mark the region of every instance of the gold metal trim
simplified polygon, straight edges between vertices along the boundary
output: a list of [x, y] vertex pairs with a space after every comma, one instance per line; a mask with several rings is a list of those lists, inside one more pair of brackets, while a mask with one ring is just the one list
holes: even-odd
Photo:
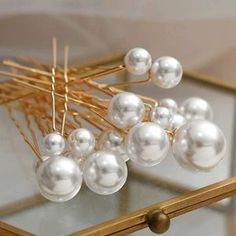
[[144, 228], [148, 227], [148, 214], [153, 211], [157, 210], [161, 210], [165, 214], [171, 219], [180, 215], [184, 214], [188, 212], [208, 205], [228, 197], [232, 196], [236, 194], [236, 177], [234, 177], [205, 187], [162, 202], [125, 215], [112, 220], [107, 221], [102, 223], [83, 230], [69, 235], [72, 236], [85, 236], [104, 235], [102, 236], [111, 235], [126, 235], [129, 233], [137, 231]]

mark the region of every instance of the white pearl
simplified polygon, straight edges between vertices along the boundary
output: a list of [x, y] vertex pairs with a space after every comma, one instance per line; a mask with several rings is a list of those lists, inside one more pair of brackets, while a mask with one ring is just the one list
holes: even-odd
[[73, 160], [63, 156], [55, 156], [47, 159], [40, 164], [36, 170], [36, 176], [40, 192], [44, 197], [51, 201], [58, 202], [63, 202], [72, 199], [79, 191], [81, 187], [82, 181], [82, 174], [80, 169], [76, 162]]
[[129, 155], [131, 161], [133, 161], [138, 164], [142, 166], [153, 166], [159, 163], [167, 156], [169, 148], [169, 139], [167, 133], [159, 125], [152, 122], [145, 122], [136, 125], [129, 131], [127, 141], [127, 151]]
[[127, 167], [125, 161], [121, 158], [115, 155], [114, 153], [106, 151], [99, 151], [94, 153], [85, 161], [84, 170], [84, 180], [89, 189], [98, 194], [104, 195], [108, 195], [117, 192], [125, 184], [127, 177]]
[[221, 161], [225, 154], [226, 148], [226, 143], [225, 138], [222, 132], [216, 125], [209, 121], [205, 120], [195, 120], [191, 121], [180, 128], [177, 132], [173, 140], [173, 144], [172, 146], [173, 150], [173, 154], [177, 161], [183, 166], [188, 168], [206, 171], [211, 169], [217, 165]]
[[175, 130], [179, 129], [182, 126], [186, 123], [186, 121], [185, 117], [184, 117], [181, 115], [177, 113], [175, 114], [174, 114], [170, 120], [169, 124], [168, 129], [172, 131]]
[[154, 107], [153, 111], [152, 109], [151, 117], [151, 121], [158, 124], [164, 129], [168, 128], [172, 115], [169, 109], [165, 107], [163, 107], [157, 106], [159, 107]]
[[198, 119], [204, 119], [211, 120], [213, 117], [213, 112], [208, 102], [201, 98], [195, 97], [191, 97], [184, 101], [182, 105], [180, 107], [180, 112], [187, 120]]
[[98, 145], [99, 149], [107, 151], [111, 151], [115, 153], [117, 155], [121, 157], [126, 161], [128, 161], [129, 158], [125, 150], [124, 139], [121, 134], [116, 131], [112, 130], [107, 130], [100, 137]]
[[154, 83], [158, 86], [162, 88], [166, 88], [166, 89], [174, 87], [180, 82], [182, 77], [183, 71], [182, 67], [178, 60], [172, 57], [164, 56], [166, 57], [161, 57], [155, 60], [151, 68], [151, 73]]
[[168, 108], [171, 113], [173, 114], [177, 112], [178, 106], [175, 100], [174, 100], [170, 98], [163, 98], [165, 99], [161, 99], [159, 102], [159, 106]]
[[53, 132], [46, 135], [43, 139], [43, 144], [44, 150], [47, 155], [59, 155], [64, 151], [65, 147], [65, 141], [61, 134], [57, 132]]
[[152, 59], [150, 54], [149, 53], [149, 52], [142, 48], [133, 48], [127, 53], [124, 59], [124, 61], [127, 71], [133, 74], [138, 75], [142, 75], [146, 73], [151, 67], [152, 63]]
[[84, 157], [91, 153], [94, 149], [95, 145], [95, 138], [92, 132], [87, 129], [83, 128], [80, 128], [73, 130], [70, 134], [68, 138], [69, 147], [74, 157], [75, 156], [78, 158]]
[[144, 116], [144, 111], [145, 111], [143, 102], [138, 96], [133, 93], [127, 92], [122, 92], [122, 93], [115, 95], [111, 100], [109, 104], [108, 111], [108, 115], [110, 119], [113, 124], [120, 128], [125, 128], [130, 127], [136, 124], [142, 120]]

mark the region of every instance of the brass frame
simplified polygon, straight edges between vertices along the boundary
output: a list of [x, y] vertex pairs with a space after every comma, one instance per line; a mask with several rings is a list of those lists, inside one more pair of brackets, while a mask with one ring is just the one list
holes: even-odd
[[[152, 230], [158, 232], [163, 232], [167, 230], [169, 225], [168, 220], [198, 208], [200, 208], [236, 194], [236, 177], [234, 177], [199, 189], [162, 202], [122, 216], [105, 222], [88, 228], [71, 234], [69, 235], [78, 236], [83, 235], [87, 236], [94, 235], [125, 235], [142, 229], [148, 227]], [[211, 86], [222, 88], [228, 91], [235, 93], [236, 89], [236, 84], [218, 80], [208, 76], [204, 76], [185, 70], [184, 75], [190, 79], [206, 83]], [[31, 235], [35, 235], [10, 225], [0, 222], [0, 235], [20, 235], [24, 236]], [[113, 61], [119, 60], [122, 57], [118, 56]], [[232, 175], [236, 173], [235, 167], [232, 171]], [[40, 200], [36, 203], [42, 203], [41, 198]], [[232, 152], [236, 153], [236, 149]], [[108, 61], [112, 60], [110, 57]], [[182, 189], [184, 191], [189, 189]], [[172, 187], [175, 188], [176, 184]], [[155, 220], [153, 224], [153, 219]]]

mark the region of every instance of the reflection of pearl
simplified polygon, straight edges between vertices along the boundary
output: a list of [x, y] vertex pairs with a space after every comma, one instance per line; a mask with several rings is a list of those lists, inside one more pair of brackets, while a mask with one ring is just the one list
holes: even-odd
[[152, 59], [150, 55], [145, 49], [141, 48], [136, 48], [129, 50], [124, 59], [124, 62], [127, 70], [131, 73], [137, 75], [142, 75], [146, 73], [150, 68], [152, 63]]
[[84, 178], [85, 182], [89, 189], [98, 194], [105, 195], [111, 194], [117, 192], [125, 184], [127, 177], [127, 167], [125, 161], [121, 158], [115, 155], [114, 153], [106, 151], [99, 151], [94, 153], [85, 161], [84, 168]]
[[159, 106], [168, 108], [171, 113], [173, 114], [177, 112], [178, 107], [176, 101], [172, 99], [168, 98], [163, 98], [165, 99], [161, 99], [159, 102]]
[[92, 132], [87, 129], [83, 128], [79, 128], [72, 131], [68, 138], [69, 146], [73, 155], [74, 156], [78, 157], [78, 158], [86, 156], [91, 153], [94, 149], [95, 145], [95, 138]]
[[54, 132], [46, 135], [43, 139], [43, 144], [44, 150], [47, 155], [59, 155], [64, 151], [65, 145], [65, 141], [63, 137], [58, 132]]
[[165, 129], [168, 128], [170, 120], [172, 116], [170, 110], [168, 108], [164, 107], [154, 107], [154, 108], [151, 115], [151, 121], [158, 124], [163, 128]]
[[136, 95], [132, 93], [128, 92], [122, 92], [122, 93], [115, 95], [111, 100], [108, 109], [108, 114], [110, 119], [113, 124], [120, 128], [125, 128], [130, 127], [136, 124], [142, 120], [144, 116], [144, 104], [140, 98]]
[[186, 124], [179, 129], [176, 134], [174, 138], [172, 147], [173, 149], [173, 154], [177, 161], [182, 165], [188, 168], [196, 169], [201, 170], [209, 170], [216, 166], [222, 159], [224, 157], [226, 149], [226, 143], [225, 138], [221, 130], [214, 124], [208, 121], [204, 120], [195, 120]]
[[174, 114], [170, 120], [169, 124], [168, 129], [172, 131], [178, 129], [186, 123], [186, 119], [181, 115], [177, 113], [175, 114]]
[[206, 119], [211, 120], [213, 116], [213, 113], [211, 108], [208, 102], [201, 98], [195, 97], [191, 97], [184, 101], [182, 105], [180, 107], [180, 112], [187, 120], [198, 119]]
[[113, 152], [117, 155], [121, 157], [126, 161], [129, 159], [126, 153], [124, 145], [124, 139], [121, 134], [116, 131], [112, 130], [106, 130], [101, 136], [99, 140], [99, 149]]
[[165, 131], [159, 125], [152, 122], [145, 122], [135, 125], [129, 132], [127, 139], [127, 151], [131, 160], [138, 164], [142, 166], [153, 166], [159, 163], [167, 156], [169, 148], [169, 139]]
[[182, 77], [183, 71], [181, 64], [175, 58], [167, 56], [163, 57], [161, 57], [155, 60], [151, 68], [151, 73], [154, 83], [158, 86], [162, 88], [170, 88], [174, 87], [180, 82]]
[[59, 202], [63, 202], [71, 199], [77, 194], [80, 189], [82, 182], [82, 175], [79, 167], [75, 161], [66, 157], [62, 156], [55, 156], [49, 158], [42, 162], [40, 164], [36, 170], [36, 175], [40, 191], [42, 195], [46, 198], [51, 201]]

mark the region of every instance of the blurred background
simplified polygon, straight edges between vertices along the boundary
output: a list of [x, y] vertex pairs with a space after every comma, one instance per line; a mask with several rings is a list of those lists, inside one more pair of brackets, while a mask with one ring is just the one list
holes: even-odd
[[[125, 0], [116, 1], [106, 0], [101, 1], [49, 0], [34, 1], [26, 0], [0, 0], [0, 59], [24, 57], [37, 59], [50, 62], [51, 52], [51, 38], [56, 35], [60, 49], [59, 57], [63, 55], [63, 46], [67, 43], [70, 47], [70, 62], [74, 64], [81, 64], [107, 56], [126, 52], [129, 48], [139, 47], [146, 48], [154, 58], [166, 55], [174, 56], [182, 63], [184, 68], [232, 84], [236, 84], [235, 64], [236, 60], [236, 2], [232, 0], [223, 1], [201, 0], [197, 1]], [[213, 108], [215, 115], [215, 121], [225, 133], [228, 143], [227, 158], [211, 173], [192, 173], [182, 169], [169, 158], [155, 169], [145, 171], [157, 178], [158, 185], [145, 181], [144, 174], [139, 168], [131, 167], [134, 174], [130, 177], [127, 185], [121, 192], [111, 197], [96, 196], [85, 188], [78, 198], [60, 205], [53, 203], [45, 203], [38, 196], [32, 171], [33, 161], [32, 154], [10, 121], [8, 122], [7, 113], [1, 107], [0, 116], [0, 164], [1, 168], [0, 177], [0, 219], [36, 234], [45, 236], [64, 235], [115, 217], [125, 213], [178, 195], [182, 193], [235, 175], [234, 159], [236, 156], [234, 148], [235, 144], [235, 115], [236, 93], [228, 90], [209, 86], [203, 83], [186, 80], [178, 87], [170, 91], [156, 90], [151, 86], [134, 90], [158, 98], [170, 96], [180, 102], [190, 96], [200, 96], [209, 101]], [[235, 224], [235, 214], [234, 200], [226, 200], [211, 208], [205, 208], [189, 213], [174, 220], [169, 231], [163, 235], [170, 236], [204, 235], [225, 236], [231, 236], [236, 235]], [[24, 205], [27, 199], [33, 202], [19, 210], [14, 210], [19, 203]], [[154, 235], [148, 230], [133, 233], [133, 235]], [[163, 188], [163, 180], [167, 187]]]
[[183, 64], [185, 68], [189, 68], [235, 82], [234, 69], [233, 71], [236, 52], [236, 39], [235, 35], [236, 29], [236, 4], [234, 0], [221, 1], [203, 0], [198, 1], [144, 0], [135, 1], [131, 0], [112, 1], [108, 0], [98, 1], [94, 0], [86, 1], [62, 0], [43, 0], [39, 1], [21, 0], [22, 1], [12, 0], [6, 1], [0, 0], [0, 27], [1, 31], [0, 44], [0, 53], [1, 57], [17, 55], [30, 55], [43, 58], [47, 57], [51, 37], [55, 34], [62, 46], [66, 41], [72, 49], [71, 61], [78, 62], [106, 54], [123, 51], [136, 46], [144, 47], [157, 57], [161, 55], [172, 55], [178, 58]]

